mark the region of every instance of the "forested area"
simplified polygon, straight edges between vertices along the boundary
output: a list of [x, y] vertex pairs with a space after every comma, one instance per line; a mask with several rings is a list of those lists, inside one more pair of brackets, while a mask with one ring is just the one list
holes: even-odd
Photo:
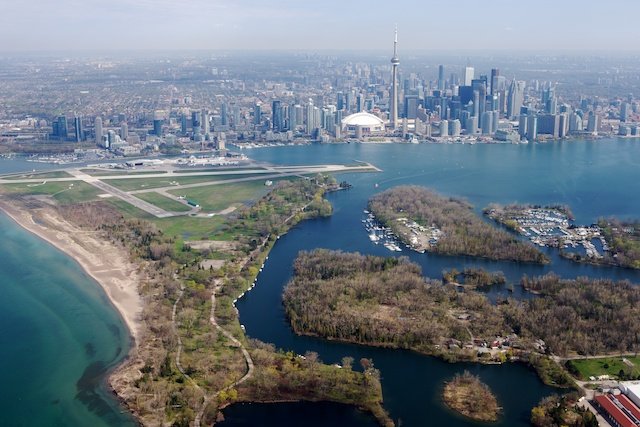
[[[489, 339], [514, 333], [518, 336], [517, 349], [536, 352], [548, 351], [558, 355], [573, 353], [589, 355], [615, 351], [635, 351], [640, 348], [640, 327], [635, 320], [640, 314], [640, 289], [625, 282], [613, 282], [609, 280], [581, 278], [574, 280], [563, 280], [552, 274], [532, 278], [524, 277], [521, 282], [524, 288], [539, 295], [527, 300], [505, 299], [493, 306], [483, 293], [468, 289], [458, 293], [454, 287], [441, 282], [423, 278], [419, 266], [405, 259], [375, 257], [324, 250], [302, 252], [294, 263], [294, 276], [285, 289], [283, 297], [285, 309], [295, 332], [355, 342], [412, 349], [433, 354], [436, 345], [441, 345], [452, 339], [469, 342], [470, 334], [476, 339]], [[546, 346], [541, 347], [537, 340], [543, 340]], [[549, 380], [556, 383], [562, 378]], [[458, 313], [467, 314], [462, 319]]]
[[484, 221], [474, 213], [470, 204], [463, 200], [439, 195], [425, 188], [416, 186], [399, 186], [375, 195], [369, 202], [369, 209], [381, 223], [393, 230], [405, 243], [409, 243], [411, 232], [398, 218], [408, 218], [425, 227], [435, 226], [445, 234], [428, 250], [445, 255], [463, 255], [487, 258], [497, 260], [507, 260], [537, 263], [548, 263], [548, 258], [531, 244], [521, 241], [506, 231], [499, 229]]
[[282, 400], [294, 400], [305, 399], [313, 401], [335, 401], [353, 405], [372, 412], [384, 427], [393, 426], [391, 421], [380, 405], [382, 398], [382, 390], [379, 379], [380, 374], [371, 360], [363, 358], [357, 362], [362, 372], [354, 370], [355, 364], [353, 358], [347, 356], [342, 359], [340, 367], [323, 364], [316, 352], [307, 352], [303, 355], [277, 350], [273, 345], [251, 340], [250, 343], [252, 358], [258, 368], [254, 376], [241, 386], [239, 390], [242, 401], [261, 402], [273, 401], [275, 397]]
[[284, 305], [292, 326], [297, 333], [314, 334], [328, 338], [393, 347], [406, 348], [429, 353], [446, 338], [451, 337], [461, 340], [469, 340], [469, 333], [465, 325], [453, 316], [453, 309], [467, 310], [474, 313], [474, 320], [467, 325], [473, 334], [479, 336], [497, 336], [505, 330], [498, 311], [483, 295], [476, 293], [457, 292], [453, 286], [443, 286], [440, 281], [425, 281], [418, 266], [403, 258], [385, 258], [321, 250], [301, 253], [294, 263], [294, 277], [287, 285], [284, 292]]
[[527, 331], [533, 336], [542, 338], [554, 354], [564, 355], [571, 352], [588, 355], [593, 355], [616, 351], [628, 352], [640, 350], [640, 326], [636, 320], [640, 315], [640, 288], [625, 281], [615, 282], [608, 279], [596, 279], [581, 277], [574, 280], [561, 279], [556, 275], [551, 273], [544, 276], [529, 278], [524, 276], [521, 282], [524, 288], [541, 296], [520, 304], [523, 308], [514, 309], [515, 303], [505, 306], [503, 311], [509, 324], [514, 328]]
[[604, 261], [618, 266], [640, 269], [640, 221], [629, 222], [625, 222], [614, 219], [601, 219], [598, 223], [606, 240], [610, 247], [610, 252], [605, 254]]
[[531, 425], [538, 427], [559, 427], [563, 426], [584, 427], [598, 427], [598, 421], [593, 413], [586, 408], [580, 407], [576, 405], [580, 396], [577, 393], [573, 392], [561, 396], [557, 395], [549, 396], [545, 398], [535, 407], [531, 410]]

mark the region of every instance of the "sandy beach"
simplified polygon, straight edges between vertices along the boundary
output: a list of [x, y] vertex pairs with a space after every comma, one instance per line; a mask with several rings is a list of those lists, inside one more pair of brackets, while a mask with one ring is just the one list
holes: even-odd
[[22, 227], [56, 247], [77, 261], [84, 270], [90, 276], [101, 286], [112, 303], [122, 316], [136, 344], [140, 342], [142, 302], [137, 288], [140, 277], [135, 265], [129, 261], [126, 250], [118, 247], [103, 239], [95, 232], [80, 229], [66, 221], [52, 208], [45, 205], [34, 209], [16, 206], [14, 201], [0, 197], [0, 209]]

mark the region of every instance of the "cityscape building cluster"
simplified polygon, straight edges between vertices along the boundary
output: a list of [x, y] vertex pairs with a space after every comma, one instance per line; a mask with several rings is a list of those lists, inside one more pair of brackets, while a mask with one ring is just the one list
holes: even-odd
[[[425, 59], [410, 58], [401, 67], [397, 29], [390, 63], [379, 60], [360, 61], [358, 56], [344, 58], [310, 55], [298, 56], [292, 64], [277, 55], [243, 58], [222, 55], [206, 59], [188, 58], [177, 64], [161, 65], [155, 59], [114, 62], [103, 60], [42, 63], [35, 58], [13, 66], [23, 69], [46, 67], [52, 83], [48, 84], [34, 71], [19, 84], [12, 85], [10, 79], [3, 80], [5, 101], [0, 108], [0, 143], [22, 142], [77, 143], [84, 147], [94, 145], [121, 155], [133, 155], [148, 151], [187, 148], [224, 150], [227, 143], [279, 143], [348, 141], [523, 142], [603, 134], [640, 137], [638, 118], [639, 102], [626, 89], [636, 83], [629, 70], [594, 70], [592, 75], [578, 78], [567, 69], [536, 77], [534, 71], [520, 65], [521, 78], [513, 64], [507, 63], [508, 74], [493, 66], [487, 73], [478, 72], [468, 59], [465, 66], [441, 64], [432, 68]], [[58, 91], [54, 108], [44, 108], [44, 100], [28, 90], [28, 81], [38, 85], [43, 97], [64, 84], [68, 92]], [[594, 80], [609, 87], [607, 96], [584, 93]], [[0, 63], [0, 74], [13, 75], [20, 71]], [[557, 66], [551, 57], [548, 67]], [[126, 70], [128, 78], [120, 77]]]

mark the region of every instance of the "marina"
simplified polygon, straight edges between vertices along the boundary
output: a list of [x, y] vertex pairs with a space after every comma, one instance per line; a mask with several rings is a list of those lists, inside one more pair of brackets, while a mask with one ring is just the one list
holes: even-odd
[[503, 207], [496, 207], [485, 211], [486, 215], [522, 235], [538, 246], [556, 248], [573, 252], [573, 249], [578, 249], [581, 255], [597, 259], [604, 257], [602, 252], [608, 251], [609, 247], [598, 225], [582, 226], [576, 226], [570, 218], [568, 209], [560, 207], [535, 207], [514, 205]]
[[377, 220], [373, 214], [367, 210], [364, 210], [365, 218], [361, 220], [371, 242], [377, 245], [381, 245], [390, 251], [395, 252], [400, 252], [403, 250], [399, 245], [399, 240], [390, 228], [382, 226]]

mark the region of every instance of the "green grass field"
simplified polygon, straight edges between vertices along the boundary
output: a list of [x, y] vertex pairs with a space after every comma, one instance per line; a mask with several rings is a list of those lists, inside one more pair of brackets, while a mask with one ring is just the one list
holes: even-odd
[[102, 194], [102, 191], [90, 185], [80, 181], [75, 181], [71, 182], [54, 182], [43, 184], [10, 184], [0, 185], [0, 192], [7, 194], [38, 195], [47, 195], [51, 196], [57, 201], [62, 204], [66, 204], [90, 201], [98, 199], [98, 194]]
[[52, 171], [54, 172], [28, 173], [3, 177], [3, 179], [9, 180], [32, 179], [39, 179], [62, 178], [68, 178], [73, 176], [64, 171]]
[[187, 212], [191, 210], [191, 207], [172, 199], [168, 198], [161, 194], [154, 192], [147, 193], [140, 193], [135, 196], [139, 198], [169, 212]]
[[203, 211], [208, 212], [215, 212], [223, 210], [233, 205], [238, 205], [250, 201], [257, 200], [268, 192], [271, 188], [264, 185], [263, 180], [217, 185], [170, 191], [170, 193], [179, 196], [184, 196], [188, 199], [194, 201], [200, 205]]
[[221, 240], [230, 240], [234, 237], [229, 234], [225, 225], [226, 218], [222, 216], [216, 216], [208, 218], [201, 218], [189, 216], [181, 216], [166, 218], [158, 218], [139, 209], [119, 199], [113, 198], [106, 200], [111, 204], [117, 208], [125, 217], [142, 219], [153, 223], [167, 235], [175, 237], [177, 241], [175, 246], [180, 247], [184, 240], [206, 240], [210, 239]]
[[162, 218], [156, 218], [150, 219], [167, 235], [175, 237], [178, 241], [191, 240], [204, 240], [208, 239], [225, 240], [230, 238], [225, 231], [225, 226], [226, 218], [222, 216], [216, 216], [208, 218], [199, 218], [187, 216], [178, 216], [180, 217]]
[[624, 358], [632, 364], [632, 366], [624, 362], [622, 357], [609, 357], [593, 359], [582, 359], [572, 360], [567, 362], [567, 367], [571, 373], [579, 379], [588, 380], [591, 376], [596, 377], [602, 375], [608, 375], [612, 377], [619, 377], [621, 369], [626, 376], [635, 377], [640, 376], [640, 357], [633, 357], [629, 356]]
[[[166, 218], [157, 218], [117, 198], [104, 199], [114, 206], [127, 217], [142, 219], [152, 222], [167, 235], [175, 237], [177, 247], [181, 246], [182, 242], [186, 240], [232, 240], [237, 231], [230, 228], [227, 224], [227, 218], [223, 216], [215, 216], [206, 218], [189, 216], [189, 215]], [[268, 191], [270, 187], [265, 187], [262, 181], [225, 185], [217, 185], [200, 189], [219, 190], [213, 198], [221, 198], [219, 202], [223, 209], [229, 206], [233, 200], [249, 200], [245, 197], [254, 197], [250, 200], [256, 200]], [[157, 205], [156, 197], [162, 197], [170, 202], [174, 202], [156, 193], [141, 193], [136, 196]], [[206, 197], [213, 197], [205, 191]], [[154, 194], [150, 198], [148, 194]]]
[[255, 176], [257, 180], [263, 179], [253, 174], [231, 174], [229, 175], [215, 175], [193, 176], [179, 176], [173, 175], [160, 178], [143, 178], [111, 179], [105, 178], [104, 181], [109, 184], [124, 191], [131, 191], [167, 187], [178, 185], [186, 185], [207, 182], [215, 182], [223, 180], [232, 179], [245, 178]]
[[125, 217], [130, 219], [135, 218], [150, 221], [152, 221], [157, 218], [146, 212], [139, 209], [120, 199], [113, 197], [114, 198], [105, 199], [105, 201], [109, 203], [118, 209]]

